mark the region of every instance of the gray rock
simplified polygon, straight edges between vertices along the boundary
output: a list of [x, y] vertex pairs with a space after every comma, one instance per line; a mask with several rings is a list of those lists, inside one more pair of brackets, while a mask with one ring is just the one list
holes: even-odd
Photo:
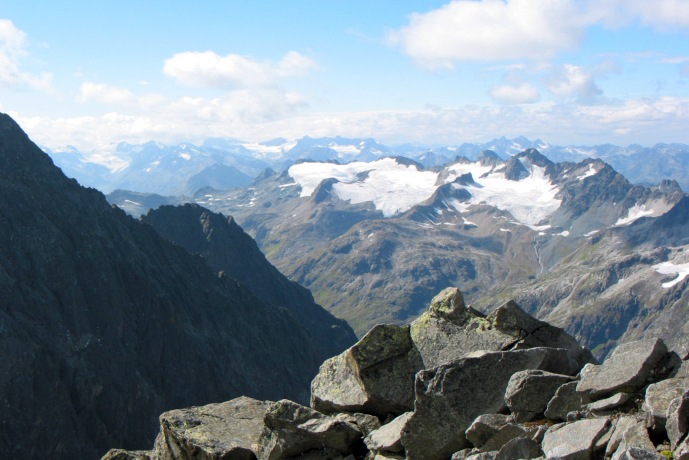
[[364, 448], [361, 438], [361, 433], [355, 425], [347, 421], [339, 420], [335, 417], [324, 415], [312, 409], [287, 400], [281, 400], [273, 404], [268, 408], [264, 417], [265, 426], [258, 443], [258, 458], [262, 460], [271, 460], [287, 458], [317, 450], [321, 455], [320, 459], [333, 459], [344, 454], [348, 454], [355, 450]]
[[618, 393], [614, 395], [607, 398], [603, 399], [584, 405], [583, 409], [590, 412], [595, 413], [610, 411], [626, 403], [630, 399], [632, 395], [628, 393]]
[[568, 350], [571, 367], [567, 373], [576, 373], [585, 363], [594, 361], [589, 351], [579, 345], [574, 338], [561, 329], [538, 320], [527, 314], [515, 303], [511, 301], [499, 307], [486, 317], [481, 313], [465, 305], [461, 294], [457, 288], [447, 288], [434, 298], [429, 309], [411, 324], [411, 336], [422, 357], [424, 368], [430, 368], [456, 360], [476, 351], [501, 351], [537, 347], [563, 348]]
[[405, 458], [403, 455], [399, 455], [387, 453], [375, 453], [371, 459], [372, 460], [405, 460]]
[[612, 456], [611, 460], [667, 460], [667, 458], [663, 456], [658, 453], [653, 449], [648, 449], [636, 447], [633, 447], [619, 450]]
[[611, 427], [611, 421], [607, 418], [581, 420], [571, 423], [565, 423], [557, 425], [553, 425], [546, 433], [542, 445], [543, 451], [547, 459], [570, 460], [586, 460], [590, 459], [596, 443]]
[[593, 399], [607, 396], [621, 391], [628, 392], [633, 392], [645, 384], [647, 379], [661, 359], [667, 354], [667, 348], [661, 339], [653, 338], [623, 344], [617, 347], [602, 365], [587, 364], [581, 371], [581, 377], [576, 391], [586, 394]]
[[451, 458], [451, 460], [466, 460], [469, 456], [474, 454], [478, 452], [478, 449], [468, 448], [466, 448], [454, 453]]
[[544, 413], [548, 420], [559, 421], [563, 421], [567, 419], [567, 414], [571, 412], [581, 410], [583, 403], [587, 400], [581, 393], [577, 393], [576, 388], [579, 383], [575, 381], [563, 384], [556, 392], [554, 396], [548, 403], [547, 408]]
[[644, 403], [642, 409], [649, 414], [649, 424], [651, 428], [655, 433], [660, 434], [664, 431], [667, 418], [667, 410], [672, 400], [682, 395], [689, 387], [689, 378], [685, 377], [676, 377], [663, 380], [659, 382], [649, 385], [646, 390]]
[[648, 433], [644, 420], [633, 416], [623, 416], [618, 419], [606, 448], [606, 456], [611, 456], [617, 451], [623, 451], [630, 448], [654, 449], [654, 445], [650, 439]]
[[376, 417], [368, 414], [358, 413], [340, 413], [333, 416], [337, 419], [348, 422], [356, 425], [364, 437], [381, 427], [381, 421]]
[[546, 409], [548, 404], [560, 386], [564, 384], [572, 381], [572, 377], [566, 375], [556, 374], [539, 370], [525, 370], [513, 374], [509, 381], [505, 395], [505, 402], [512, 413], [515, 421], [520, 422], [530, 421], [538, 415], [543, 414]]
[[511, 417], [500, 414], [488, 414], [477, 417], [465, 432], [466, 439], [476, 447], [486, 451], [496, 451], [509, 441], [515, 438], [527, 436], [526, 430], [521, 426], [512, 422]]
[[488, 452], [481, 452], [470, 455], [465, 459], [467, 460], [495, 460], [496, 457], [498, 453], [497, 451], [490, 451]]
[[499, 451], [494, 460], [519, 460], [521, 459], [528, 460], [537, 458], [543, 455], [540, 444], [531, 439], [522, 437], [523, 438], [515, 438], [506, 443]]
[[673, 451], [686, 435], [689, 429], [689, 390], [683, 393], [682, 396], [673, 399], [670, 404], [667, 411], [666, 432], [671, 444]]
[[158, 460], [153, 451], [129, 451], [121, 449], [110, 449], [100, 460]]
[[321, 366], [318, 374], [311, 383], [311, 407], [325, 413], [348, 412], [362, 412], [379, 416], [384, 419], [390, 413], [397, 415], [413, 409], [413, 393], [414, 377], [417, 371], [421, 369], [421, 362], [417, 351], [411, 339], [408, 326], [378, 325], [373, 328], [356, 344], [341, 354], [325, 361]]
[[673, 460], [689, 460], [689, 439], [685, 438], [684, 440], [679, 443], [673, 452]]
[[455, 362], [419, 372], [416, 379], [416, 396], [415, 409], [402, 436], [402, 443], [406, 450], [409, 460], [421, 459], [430, 460], [447, 458], [460, 449], [468, 447], [464, 432], [480, 414], [500, 412], [504, 405], [504, 394], [510, 377], [516, 372], [527, 369], [540, 369], [561, 374], [569, 368], [567, 351], [563, 349], [541, 348], [532, 348], [505, 352], [490, 352], [477, 357], [464, 358]]
[[165, 412], [160, 417], [161, 430], [156, 442], [156, 456], [161, 460], [173, 460], [187, 458], [209, 459], [224, 458], [241, 460], [255, 458], [256, 447], [264, 427], [263, 422], [264, 416], [271, 403], [246, 397], [240, 397], [227, 402]]
[[364, 441], [370, 451], [383, 452], [399, 453], [404, 451], [401, 442], [401, 433], [412, 413], [408, 412], [396, 418], [391, 422], [372, 432], [366, 437]]

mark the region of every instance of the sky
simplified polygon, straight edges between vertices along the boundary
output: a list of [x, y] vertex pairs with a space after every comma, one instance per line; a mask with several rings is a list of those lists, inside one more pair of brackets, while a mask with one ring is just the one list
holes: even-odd
[[445, 1], [379, 0], [253, 0], [157, 1], [0, 0], [0, 110], [13, 116], [37, 144], [54, 149], [72, 145], [83, 151], [107, 148], [119, 142], [199, 143], [212, 136], [252, 142], [308, 136], [371, 137], [386, 144], [452, 145], [521, 135], [559, 145], [689, 143], [689, 0], [465, 0]]

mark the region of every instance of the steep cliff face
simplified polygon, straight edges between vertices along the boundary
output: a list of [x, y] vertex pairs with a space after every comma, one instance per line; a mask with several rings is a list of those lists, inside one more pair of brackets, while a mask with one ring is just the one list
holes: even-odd
[[220, 214], [214, 213], [196, 204], [187, 204], [183, 206], [164, 206], [143, 216], [142, 220], [151, 225], [164, 237], [181, 246], [191, 253], [201, 255], [214, 270], [235, 279], [248, 288], [260, 299], [278, 306], [286, 307], [305, 328], [318, 345], [319, 359], [324, 360], [338, 354], [357, 340], [354, 333], [345, 321], [339, 320], [315, 303], [310, 292], [295, 282], [289, 280], [273, 266], [269, 263], [252, 238], [242, 230], [232, 217], [227, 218]]
[[310, 332], [306, 331], [289, 310], [263, 302], [231, 278], [218, 276], [203, 260], [164, 240], [151, 227], [135, 221], [108, 203], [98, 191], [83, 188], [64, 176], [8, 115], [0, 115], [0, 350], [0, 458], [95, 458], [114, 444], [138, 449], [152, 445], [159, 412], [170, 408], [219, 401], [245, 393], [261, 398], [291, 397], [304, 401], [308, 396], [308, 386], [322, 355]]

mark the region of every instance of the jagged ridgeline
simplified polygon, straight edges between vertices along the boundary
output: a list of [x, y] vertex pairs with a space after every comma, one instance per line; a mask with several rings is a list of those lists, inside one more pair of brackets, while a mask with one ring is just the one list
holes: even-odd
[[222, 403], [165, 412], [160, 418], [160, 431], [153, 450], [136, 452], [113, 449], [102, 460], [212, 459], [415, 460], [501, 460], [540, 459], [577, 460], [608, 459], [686, 459], [689, 454], [689, 364], [660, 339], [650, 338], [618, 346], [603, 364], [596, 363], [589, 351], [563, 330], [533, 318], [511, 300], [485, 315], [466, 305], [458, 289], [449, 287], [436, 296], [427, 310], [409, 326], [377, 325], [352, 347], [324, 363], [311, 386], [311, 408], [286, 399], [274, 402], [242, 397]]
[[[350, 346], [356, 339], [347, 325], [321, 310], [306, 293], [291, 285], [253, 251], [249, 238], [230, 222], [214, 225], [214, 237], [226, 230], [245, 251], [234, 255], [235, 270], [217, 259], [213, 269], [205, 260], [162, 238], [150, 225], [135, 220], [107, 202], [102, 194], [65, 177], [9, 116], [1, 114], [0, 127], [0, 458], [14, 459], [51, 458], [79, 459], [97, 458], [114, 445], [135, 448], [150, 446], [156, 434], [159, 413], [172, 408], [223, 401], [244, 394], [257, 398], [309, 400], [309, 384], [323, 360]], [[254, 280], [249, 289], [236, 280], [238, 267], [244, 267], [244, 277]], [[250, 270], [261, 270], [252, 279]], [[252, 258], [242, 266], [242, 257]]]

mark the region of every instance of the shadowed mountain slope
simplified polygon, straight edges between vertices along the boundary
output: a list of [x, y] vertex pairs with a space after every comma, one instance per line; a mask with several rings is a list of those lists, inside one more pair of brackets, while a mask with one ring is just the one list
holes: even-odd
[[109, 205], [102, 194], [65, 177], [9, 116], [0, 113], [0, 350], [0, 458], [95, 458], [114, 444], [140, 449], [152, 445], [159, 412], [170, 408], [224, 400], [243, 393], [260, 398], [292, 397], [304, 401], [323, 352], [313, 333], [305, 330], [291, 311], [260, 301], [250, 291], [228, 277], [218, 277], [202, 259], [163, 239], [149, 226], [136, 221], [117, 208]]

